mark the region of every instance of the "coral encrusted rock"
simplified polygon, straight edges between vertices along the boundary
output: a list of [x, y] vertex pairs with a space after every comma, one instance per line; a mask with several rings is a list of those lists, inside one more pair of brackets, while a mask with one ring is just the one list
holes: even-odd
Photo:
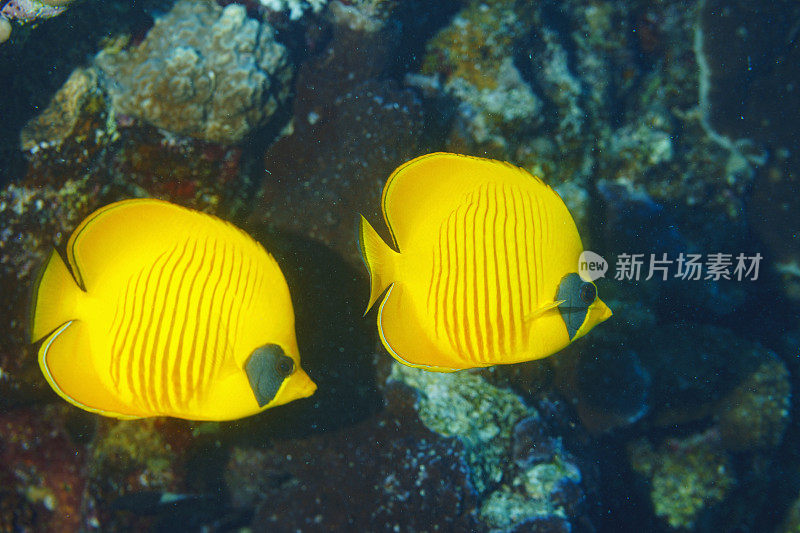
[[113, 106], [117, 114], [135, 116], [155, 126], [171, 132], [214, 142], [231, 143], [239, 141], [253, 129], [265, 123], [287, 97], [292, 71], [286, 48], [275, 40], [275, 33], [268, 23], [248, 18], [245, 7], [234, 3], [222, 8], [211, 0], [195, 1], [181, 0], [165, 15], [157, 19], [142, 43], [122, 51], [107, 50], [97, 55], [96, 62], [105, 77], [105, 84], [112, 97]]

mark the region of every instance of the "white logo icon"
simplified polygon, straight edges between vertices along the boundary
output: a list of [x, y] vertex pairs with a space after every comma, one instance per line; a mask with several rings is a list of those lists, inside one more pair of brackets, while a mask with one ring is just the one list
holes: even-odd
[[579, 257], [578, 272], [581, 278], [586, 281], [594, 281], [604, 276], [608, 269], [608, 264], [604, 258], [595, 252], [589, 251], [583, 251]]

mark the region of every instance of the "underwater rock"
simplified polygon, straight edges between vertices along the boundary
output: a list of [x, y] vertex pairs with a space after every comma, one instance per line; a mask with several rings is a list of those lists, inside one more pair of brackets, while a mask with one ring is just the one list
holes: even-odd
[[787, 0], [771, 2], [756, 10], [746, 1], [707, 0], [702, 11], [703, 26], [710, 29], [704, 33], [704, 46], [707, 58], [708, 98], [707, 121], [710, 126], [740, 145], [745, 156], [755, 150], [754, 144], [735, 140], [744, 137], [750, 138], [768, 154], [766, 165], [760, 168], [748, 193], [747, 212], [749, 221], [767, 253], [764, 265], [768, 273], [778, 277], [784, 296], [794, 303], [800, 302], [800, 237], [798, 233], [800, 206], [797, 195], [800, 142], [795, 128], [800, 119], [800, 93], [796, 91], [797, 73], [793, 66], [800, 62], [800, 49], [796, 45], [800, 5]]
[[[0, 48], [0, 68], [4, 80], [3, 97], [0, 101], [0, 114], [3, 118], [3, 126], [0, 130], [0, 186], [25, 175], [25, 154], [19, 150], [20, 132], [24, 125], [48, 106], [51, 99], [74, 71], [80, 68], [89, 70], [91, 61], [86, 60], [98, 53], [98, 43], [114, 40], [120, 34], [141, 36], [152, 23], [152, 12], [165, 9], [161, 0], [138, 0], [134, 3], [102, 2], [76, 2], [61, 16], [38, 23], [15, 28], [11, 42]], [[65, 160], [81, 154], [77, 152], [68, 154]], [[95, 127], [104, 129], [104, 120]], [[87, 143], [86, 149], [92, 151], [92, 143]]]
[[42, 113], [30, 119], [21, 131], [19, 142], [28, 163], [25, 181], [33, 181], [43, 184], [61, 184], [73, 180], [86, 180], [87, 173], [98, 170], [97, 162], [119, 136], [114, 118], [107, 106], [106, 96], [99, 83], [95, 69], [78, 67], [70, 76], [49, 102]]
[[771, 153], [786, 149], [794, 152], [798, 147], [798, 140], [794, 133], [800, 117], [800, 98], [793, 86], [797, 79], [796, 70], [791, 67], [800, 59], [800, 50], [794, 45], [797, 37], [797, 21], [800, 16], [800, 6], [790, 0], [775, 0], [756, 9], [747, 0], [704, 0], [702, 23], [707, 29], [703, 42], [708, 62], [709, 92], [709, 123], [721, 133], [733, 139], [750, 136], [755, 142], [768, 146]]
[[278, 12], [287, 11], [291, 20], [299, 20], [307, 10], [317, 14], [326, 5], [328, 0], [258, 0], [263, 7], [270, 11]]
[[618, 179], [626, 179], [642, 169], [668, 163], [673, 160], [674, 150], [672, 136], [669, 131], [671, 125], [666, 117], [660, 114], [650, 114], [640, 122], [629, 124], [617, 129], [609, 144], [609, 149], [615, 156], [616, 162], [619, 166], [617, 172]]
[[7, 19], [0, 17], [0, 43], [7, 41], [10, 37], [12, 29], [10, 23]]
[[[97, 435], [91, 444], [90, 478], [93, 485], [92, 491], [101, 497], [131, 492], [143, 488], [165, 490], [175, 490], [180, 480], [177, 474], [179, 467], [175, 459], [176, 453], [181, 452], [188, 438], [182, 424], [176, 420], [164, 419], [121, 420], [101, 419]], [[166, 439], [167, 432], [171, 438]]]
[[115, 113], [136, 116], [157, 127], [179, 134], [216, 142], [235, 143], [268, 120], [287, 97], [292, 71], [286, 48], [276, 41], [274, 31], [267, 23], [247, 18], [244, 6], [232, 4], [223, 9], [211, 0], [193, 1], [179, 0], [168, 14], [158, 18], [142, 43], [125, 50], [106, 50], [97, 55], [95, 63], [103, 74], [103, 84], [110, 93]]
[[[684, 221], [687, 237], [704, 249], [713, 249], [730, 234], [715, 230], [723, 224], [736, 236], [745, 235], [744, 198], [752, 185], [756, 167], [765, 161], [762, 153], [747, 142], [723, 138], [709, 124], [708, 50], [696, 44], [696, 37], [705, 35], [700, 7], [674, 1], [632, 7], [620, 2], [583, 2], [539, 3], [523, 9], [513, 2], [496, 0], [491, 2], [469, 2], [428, 44], [419, 72], [407, 78], [407, 82], [435, 95], [426, 98], [432, 106], [443, 93], [451, 98], [456, 111], [445, 129], [447, 150], [493, 156], [515, 162], [555, 186], [569, 182], [573, 190], [565, 189], [565, 202], [578, 213], [593, 208], [570, 204], [571, 192], [589, 191], [589, 203], [594, 202], [591, 184], [598, 179], [638, 188], [660, 204], [672, 206], [676, 217]], [[503, 102], [508, 95], [515, 105], [503, 104], [504, 113], [496, 113], [492, 105]]]
[[769, 164], [757, 177], [748, 202], [748, 212], [754, 232], [759, 238], [766, 252], [765, 267], [778, 277], [784, 296], [795, 303], [800, 302], [800, 235], [797, 230], [800, 225], [800, 197], [796, 194], [800, 186], [799, 159], [796, 151], [779, 150]]
[[85, 446], [78, 444], [71, 439], [65, 426], [66, 414], [70, 408], [63, 405], [32, 409], [25, 408], [0, 411], [0, 463], [5, 466], [0, 471], [0, 531], [78, 531], [85, 527], [82, 511], [82, 498], [86, 482], [83, 474], [86, 462]]
[[539, 414], [534, 408], [527, 406], [511, 391], [493, 386], [480, 376], [471, 372], [444, 373], [428, 372], [394, 363], [388, 381], [404, 383], [418, 392], [416, 407], [421, 422], [429, 429], [445, 437], [454, 437], [461, 441], [470, 479], [481, 498], [479, 515], [482, 522], [491, 529], [525, 528], [538, 521], [561, 523], [565, 531], [570, 529], [570, 523], [581, 517], [584, 494], [581, 472], [574, 458], [566, 451], [560, 438], [549, 435]]
[[786, 516], [780, 526], [776, 529], [776, 533], [793, 533], [800, 530], [800, 496], [798, 496], [792, 503]]
[[[98, 83], [97, 74], [93, 69], [77, 68], [70, 76], [61, 88], [53, 97], [50, 103], [43, 112], [28, 122], [21, 132], [20, 143], [22, 150], [34, 153], [40, 149], [59, 147], [69, 138], [86, 149], [88, 137], [96, 132], [100, 135], [104, 133], [103, 129], [94, 129], [85, 127], [93, 124], [86, 120], [92, 111], [102, 109], [105, 105]], [[76, 131], [81, 126], [84, 131]]]
[[418, 154], [424, 126], [422, 103], [412, 90], [403, 88], [386, 74], [397, 44], [393, 34], [376, 23], [363, 23], [362, 15], [343, 8], [332, 8], [332, 38], [327, 47], [301, 67], [297, 77], [291, 125], [278, 140], [267, 149], [263, 161], [263, 181], [257, 205], [252, 207], [250, 222], [253, 226], [267, 226], [269, 230], [294, 233], [315, 239], [331, 247], [354, 265], [361, 265], [360, 255], [355, 244], [354, 213], [380, 217], [380, 197], [384, 182], [395, 167]]
[[7, 40], [11, 34], [11, 26], [9, 21], [16, 21], [20, 23], [27, 23], [42, 19], [51, 18], [62, 14], [74, 0], [9, 0], [0, 4], [2, 7], [0, 10], [0, 45]]
[[581, 356], [576, 378], [578, 390], [578, 413], [585, 426], [591, 431], [609, 431], [618, 427], [624, 427], [634, 424], [644, 417], [650, 409], [649, 398], [651, 376], [643, 366], [636, 352], [623, 347], [618, 351], [597, 351], [594, 356]]
[[128, 529], [145, 527], [150, 521], [149, 517], [117, 513], [113, 503], [126, 495], [136, 494], [144, 490], [174, 492], [185, 483], [187, 451], [193, 442], [192, 435], [186, 425], [174, 419], [144, 419], [127, 421], [103, 418], [98, 421], [97, 432], [89, 446], [86, 475], [88, 487], [86, 501], [95, 511], [94, 519], [105, 528], [117, 528]]
[[225, 217], [243, 208], [248, 191], [241, 186], [240, 170], [242, 149], [236, 146], [230, 146], [187, 139], [169, 139], [150, 128], [120, 128], [118, 149], [110, 154], [107, 163], [113, 176], [121, 178], [120, 188], [129, 192], [123, 196], [149, 196], [169, 200], [184, 206], [219, 214]]
[[244, 203], [243, 196], [250, 192], [239, 187], [241, 148], [188, 138], [178, 138], [171, 134], [137, 122], [129, 115], [117, 115], [101, 83], [96, 68], [77, 68], [41, 114], [30, 120], [22, 130], [20, 142], [29, 163], [24, 183], [34, 183], [49, 190], [74, 181], [86, 182], [103, 193], [103, 198], [96, 198], [98, 207], [103, 199], [109, 202], [130, 197], [153, 196], [198, 209], [216, 212], [223, 208], [235, 213]]
[[[627, 94], [617, 95], [626, 99], [621, 116], [623, 125], [602, 142], [609, 155], [598, 160], [607, 179], [632, 183], [643, 188], [655, 201], [680, 207], [680, 218], [686, 222], [699, 242], [705, 244], [703, 237], [714, 239], [717, 222], [723, 220], [733, 229], [741, 231], [744, 194], [752, 184], [756, 166], [764, 162], [763, 155], [746, 140], [734, 140], [721, 135], [712, 128], [708, 118], [713, 85], [709, 77], [709, 52], [703, 44], [707, 33], [703, 20], [704, 0], [687, 9], [685, 3], [669, 2], [642, 9], [634, 24], [645, 29], [659, 44], [639, 42], [637, 46], [647, 48], [648, 60], [634, 76], [636, 89]], [[633, 156], [629, 149], [637, 142], [645, 143], [633, 151], [639, 155]], [[697, 213], [693, 206], [703, 206], [702, 214]], [[614, 137], [627, 138], [625, 142], [617, 142]]]
[[508, 390], [497, 388], [489, 384], [480, 376], [466, 372], [448, 374], [427, 372], [395, 363], [389, 379], [406, 384], [421, 393], [418, 404], [419, 418], [429, 429], [446, 437], [458, 437], [464, 444], [474, 484], [480, 494], [495, 486], [502, 480], [504, 472], [504, 462], [514, 426], [524, 418], [538, 418], [538, 413], [526, 406], [517, 395]]
[[611, 302], [615, 309], [626, 309], [627, 320], [612, 321], [593, 336], [590, 350], [579, 346], [569, 347], [550, 361], [558, 389], [568, 398], [572, 398], [582, 423], [594, 434], [636, 424], [662, 428], [705, 420], [722, 435], [720, 448], [732, 451], [753, 450], [778, 446], [789, 419], [788, 404], [792, 394], [787, 369], [775, 353], [726, 329], [708, 325], [662, 324], [647, 308]]
[[[720, 414], [727, 404], [733, 405], [746, 398], [735, 390], [744, 383], [755, 382], [765, 386], [763, 399], [750, 398], [746, 404], [752, 408], [751, 416], [764, 417], [763, 428], [753, 428], [753, 437], [743, 437], [745, 442], [772, 441], [782, 433], [783, 422], [773, 423], [766, 420], [780, 420], [786, 417], [785, 403], [789, 395], [786, 370], [773, 353], [759, 345], [739, 337], [732, 331], [717, 326], [661, 327], [655, 332], [649, 332], [647, 345], [661, 347], [656, 350], [644, 348], [633, 339], [628, 345], [637, 347], [642, 363], [652, 378], [650, 393], [652, 422], [661, 426], [699, 420], [710, 414]], [[777, 432], [770, 437], [754, 437], [762, 430], [767, 431], [768, 427]], [[731, 423], [737, 417], [731, 412]], [[772, 401], [768, 400], [770, 395], [776, 395]]]
[[23, 22], [30, 22], [38, 19], [54, 17], [64, 12], [66, 9], [74, 0], [10, 0], [5, 2], [0, 10], [0, 14], [7, 19]]
[[462, 458], [460, 444], [431, 432], [418, 422], [408, 390], [394, 386], [386, 389], [387, 407], [378, 414], [352, 425], [302, 438], [284, 439], [274, 438], [269, 445], [256, 448], [239, 446], [233, 449], [225, 473], [225, 482], [233, 504], [241, 506], [256, 506], [256, 516], [251, 526], [254, 531], [272, 532], [357, 530], [362, 531], [423, 531], [437, 527], [445, 531], [479, 531], [483, 528], [477, 518], [477, 501]]
[[546, 361], [552, 370], [554, 386], [575, 406], [576, 412], [584, 428], [593, 434], [605, 433], [612, 434], [613, 430], [630, 426], [647, 417], [651, 413], [653, 401], [653, 383], [659, 376], [652, 374], [652, 370], [644, 361], [644, 352], [652, 349], [652, 345], [637, 342], [638, 337], [644, 330], [648, 333], [657, 328], [655, 318], [649, 309], [641, 305], [632, 305], [612, 300], [609, 304], [613, 309], [625, 309], [625, 320], [612, 320], [598, 331], [591, 339], [570, 347]]
[[[418, 134], [422, 129], [421, 106], [412, 93], [398, 89], [394, 83], [369, 81], [329, 101], [313, 99], [322, 106], [307, 107], [302, 101], [297, 103], [294, 132], [276, 142], [267, 152], [264, 159], [265, 175], [259, 206], [252, 211], [251, 223], [307, 236], [327, 244], [355, 264], [360, 263], [353, 223], [354, 212], [372, 213], [378, 205], [384, 182], [394, 168], [415, 154]], [[313, 219], [309, 220], [308, 213], [314, 213]]]
[[726, 449], [736, 451], [775, 447], [780, 444], [785, 430], [790, 420], [790, 410], [791, 388], [789, 372], [783, 362], [774, 354], [766, 353], [756, 370], [744, 379], [721, 402], [716, 415], [721, 441]]
[[398, 4], [398, 0], [348, 0], [344, 2], [339, 0], [335, 0], [330, 3], [329, 9], [331, 18], [337, 26], [346, 25], [352, 31], [360, 31], [368, 34], [378, 32], [384, 28]]
[[457, 120], [461, 124], [468, 143], [464, 148], [469, 152], [472, 145], [485, 147], [489, 155], [502, 159], [507, 158], [509, 147], [505, 137], [516, 131], [534, 129], [542, 123], [541, 110], [542, 102], [533, 92], [513, 61], [513, 52], [525, 35], [528, 10], [516, 7], [513, 1], [495, 0], [490, 2], [471, 1], [457, 15], [428, 42], [420, 73], [424, 76], [437, 77], [443, 91], [457, 102]]
[[[506, 424], [511, 422], [500, 417], [535, 413], [511, 393], [491, 387], [478, 376], [460, 372], [468, 378], [459, 390], [448, 396], [443, 385], [438, 392], [455, 399], [455, 413], [446, 414], [447, 406], [437, 400], [438, 415], [428, 410], [424, 420], [419, 407], [424, 393], [391, 379], [382, 389], [386, 400], [385, 409], [353, 424], [299, 438], [271, 437], [268, 443], [255, 448], [238, 445], [232, 449], [225, 472], [226, 489], [234, 508], [256, 507], [253, 531], [340, 530], [395, 531], [490, 531], [494, 530], [537, 531], [532, 525], [558, 524], [556, 531], [568, 531], [585, 518], [584, 481], [574, 459], [565, 452], [558, 437], [546, 437], [551, 454], [527, 448], [533, 439], [538, 439], [541, 422], [531, 417], [521, 420], [516, 429]], [[471, 463], [484, 451], [467, 446], [487, 446], [487, 454], [495, 454], [496, 464], [486, 466], [482, 475], [502, 474], [502, 481], [480, 480], [493, 486], [480, 494], [473, 481], [478, 479]], [[464, 431], [465, 435], [443, 436], [448, 421], [454, 421], [453, 430]], [[477, 403], [489, 409], [500, 408], [498, 416], [473, 410]], [[517, 462], [511, 456], [512, 439], [515, 443]], [[470, 413], [480, 420], [471, 423]]]
[[0, 410], [31, 402], [47, 401], [58, 398], [47, 391], [38, 367], [35, 348], [30, 343], [27, 330], [29, 325], [28, 306], [30, 291], [40, 266], [55, 243], [64, 244], [71, 231], [94, 204], [92, 198], [97, 192], [97, 184], [86, 177], [79, 180], [63, 179], [60, 186], [53, 186], [46, 181], [32, 180], [16, 184], [10, 184], [0, 190], [0, 289], [4, 297], [0, 306], [0, 321], [2, 325], [4, 342], [0, 346]]
[[719, 447], [718, 436], [713, 432], [705, 432], [682, 439], [670, 439], [660, 445], [657, 449], [646, 439], [639, 440], [629, 446], [628, 452], [633, 469], [646, 478], [649, 484], [650, 497], [655, 513], [675, 529], [691, 529], [707, 508], [724, 500], [735, 484], [730, 457]]
[[503, 531], [568, 533], [573, 530], [567, 518], [551, 514], [552, 510], [535, 499], [515, 491], [508, 487], [504, 487], [490, 494], [480, 509], [480, 519], [489, 526], [491, 531]]

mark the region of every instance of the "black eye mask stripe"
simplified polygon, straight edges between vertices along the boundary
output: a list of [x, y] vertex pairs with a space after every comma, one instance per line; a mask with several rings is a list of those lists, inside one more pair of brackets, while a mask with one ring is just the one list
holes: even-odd
[[274, 398], [285, 378], [289, 376], [294, 370], [294, 362], [290, 357], [286, 356], [280, 346], [273, 344], [267, 344], [256, 349], [245, 363], [245, 370], [253, 393], [260, 407], [264, 407]]
[[556, 300], [562, 300], [565, 302], [559, 305], [559, 310], [565, 323], [570, 340], [573, 340], [578, 331], [585, 321], [588, 311], [588, 307], [596, 300], [597, 294], [596, 288], [593, 283], [584, 281], [577, 273], [569, 273], [560, 282], [556, 298]]

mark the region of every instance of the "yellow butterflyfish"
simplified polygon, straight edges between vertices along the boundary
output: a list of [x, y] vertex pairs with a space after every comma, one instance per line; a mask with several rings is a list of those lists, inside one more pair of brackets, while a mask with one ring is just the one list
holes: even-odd
[[359, 231], [359, 244], [372, 283], [367, 311], [385, 291], [377, 317], [380, 339], [389, 353], [402, 364], [434, 371], [447, 371], [540, 359], [557, 352], [611, 316], [611, 311], [597, 296], [596, 285], [577, 274], [579, 257], [583, 249], [577, 228], [565, 204], [553, 189], [521, 168], [499, 161], [446, 153], [433, 153], [411, 160], [393, 171], [382, 193], [382, 211], [396, 249], [389, 247], [362, 216]]
[[35, 286], [31, 329], [33, 341], [45, 338], [39, 350], [39, 365], [50, 386], [65, 400], [88, 411], [119, 418], [167, 416], [196, 420], [229, 420], [243, 417], [313, 394], [317, 386], [301, 368], [294, 328], [294, 314], [287, 284], [274, 258], [256, 241], [236, 227], [215, 217], [158, 200], [144, 199], [115, 202], [92, 213], [73, 232], [66, 247], [68, 266], [54, 249]]

